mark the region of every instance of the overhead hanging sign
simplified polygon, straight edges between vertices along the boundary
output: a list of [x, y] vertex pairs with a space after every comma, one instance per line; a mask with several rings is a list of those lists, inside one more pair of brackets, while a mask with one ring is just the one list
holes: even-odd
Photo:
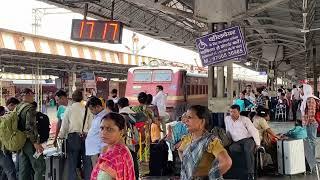
[[235, 27], [228, 28], [221, 31], [211, 33], [197, 39], [196, 40], [196, 46], [198, 50], [203, 66], [207, 66], [216, 64], [230, 60], [237, 59], [241, 59], [247, 55], [246, 43], [242, 34], [241, 30], [239, 26], [233, 26]]

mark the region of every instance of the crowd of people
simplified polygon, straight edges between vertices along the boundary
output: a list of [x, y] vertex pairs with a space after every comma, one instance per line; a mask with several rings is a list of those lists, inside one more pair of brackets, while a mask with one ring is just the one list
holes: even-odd
[[[157, 95], [153, 95], [140, 92], [137, 97], [139, 104], [131, 107], [129, 100], [124, 97], [118, 97], [116, 89], [112, 91], [112, 99], [106, 101], [93, 95], [84, 103], [82, 90], [75, 90], [72, 94], [72, 102], [70, 103], [66, 92], [62, 90], [56, 92], [55, 97], [57, 104], [57, 127], [54, 137], [54, 145], [58, 146], [58, 140], [63, 139], [66, 144], [66, 169], [67, 179], [77, 179], [79, 176], [86, 180], [95, 180], [116, 179], [131, 180], [138, 179], [141, 175], [141, 169], [139, 161], [149, 162], [149, 176], [160, 176], [169, 175], [169, 161], [180, 162], [178, 173], [171, 173], [171, 175], [179, 175], [182, 180], [195, 179], [220, 179], [229, 172], [231, 167], [236, 166], [237, 161], [246, 164], [243, 178], [251, 180], [255, 178], [255, 153], [262, 145], [270, 155], [274, 167], [277, 167], [277, 153], [275, 145], [276, 141], [286, 137], [275, 133], [268, 124], [271, 114], [269, 109], [272, 102], [268, 100], [268, 95], [264, 88], [257, 88], [257, 94], [254, 93], [250, 85], [241, 93], [229, 110], [230, 115], [225, 117], [225, 130], [218, 134], [209, 125], [211, 114], [207, 107], [199, 105], [193, 105], [176, 121], [168, 121], [168, 115], [166, 111], [166, 95], [163, 88], [160, 84], [156, 89]], [[12, 157], [12, 153], [4, 148], [0, 155], [0, 165], [2, 169], [1, 179], [15, 180], [19, 179], [23, 180], [32, 179], [38, 180], [45, 179], [46, 173], [45, 157], [43, 153], [45, 147], [40, 143], [36, 117], [36, 107], [34, 103], [34, 92], [30, 89], [25, 89], [20, 92], [21, 101], [13, 97], [8, 100], [1, 115], [20, 109], [18, 125], [18, 130], [23, 131], [27, 139], [23, 147], [17, 153], [17, 160], [14, 164]], [[292, 91], [278, 90], [277, 103], [292, 108], [293, 119], [298, 119], [296, 115], [300, 105], [301, 117], [301, 125], [306, 126], [308, 138], [315, 156], [315, 146], [316, 130], [318, 126], [316, 119], [318, 97], [313, 95], [311, 86], [304, 84], [302, 88], [294, 87]]]

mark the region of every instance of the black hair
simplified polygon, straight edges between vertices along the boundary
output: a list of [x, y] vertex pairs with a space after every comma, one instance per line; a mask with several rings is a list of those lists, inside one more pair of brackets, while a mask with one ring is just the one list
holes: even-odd
[[152, 104], [153, 96], [151, 94], [147, 94], [147, 99], [146, 103], [147, 105], [151, 105]]
[[113, 94], [117, 94], [117, 89], [112, 89], [111, 93]]
[[114, 110], [115, 104], [113, 100], [107, 100], [106, 103], [106, 107], [110, 109], [110, 110], [114, 112]]
[[148, 98], [146, 93], [144, 92], [140, 92], [138, 95], [138, 100], [140, 104], [146, 104], [147, 100], [147, 98]]
[[302, 126], [302, 121], [301, 120], [297, 120], [295, 123], [295, 126]]
[[237, 109], [240, 113], [240, 106], [236, 104], [235, 104], [231, 106], [230, 105], [230, 109]]
[[293, 88], [296, 88], [296, 85], [293, 85]]
[[86, 105], [87, 107], [91, 106], [94, 107], [98, 106], [102, 106], [102, 101], [98, 98], [95, 96], [91, 96], [88, 101]]
[[72, 100], [76, 102], [81, 102], [83, 99], [83, 94], [82, 90], [78, 89], [74, 91], [72, 95]]
[[129, 106], [129, 100], [127, 98], [123, 97], [122, 97], [120, 98], [119, 99], [117, 105], [121, 108], [123, 108]]
[[248, 92], [245, 90], [241, 92], [243, 95], [244, 95]]
[[55, 96], [60, 97], [58, 98], [63, 97], [67, 97], [67, 93], [63, 90], [62, 89], [58, 90], [55, 94]]
[[257, 110], [256, 108], [257, 114], [258, 116], [263, 117], [267, 117], [269, 114], [269, 109], [265, 108], [261, 106], [258, 106]]
[[160, 90], [163, 91], [163, 87], [164, 86], [160, 85], [155, 86]]
[[281, 96], [285, 96], [285, 93], [281, 93]]
[[245, 87], [252, 87], [250, 84]]
[[21, 102], [17, 99], [18, 98], [13, 97], [9, 98], [6, 102], [6, 106], [10, 105], [11, 104], [17, 105]]
[[35, 102], [35, 101], [31, 103], [36, 109], [38, 105], [37, 102]]
[[5, 107], [4, 106], [0, 106], [0, 116], [3, 116], [4, 115], [6, 111], [5, 112]]
[[257, 91], [259, 94], [263, 94], [262, 93], [264, 89], [264, 87], [259, 87], [258, 89], [257, 87]]
[[205, 121], [205, 128], [206, 130], [210, 130], [209, 122], [210, 114], [210, 113], [207, 107], [206, 106], [198, 105], [194, 105], [187, 109], [192, 111], [195, 112], [198, 117], [198, 118], [206, 120]]
[[126, 126], [124, 117], [120, 114], [113, 112], [111, 112], [109, 113], [102, 118], [101, 122], [106, 120], [110, 120], [114, 122], [115, 124], [119, 129], [120, 130], [124, 130]]
[[278, 92], [281, 93], [283, 92], [283, 89], [278, 89]]

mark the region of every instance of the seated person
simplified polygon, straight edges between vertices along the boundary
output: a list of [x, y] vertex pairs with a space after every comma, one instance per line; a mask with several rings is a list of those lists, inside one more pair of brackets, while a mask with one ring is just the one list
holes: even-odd
[[268, 154], [269, 153], [270, 154], [274, 165], [275, 164], [277, 163], [277, 156], [276, 141], [280, 139], [281, 137], [277, 135], [272, 130], [269, 126], [267, 121], [270, 121], [269, 110], [263, 107], [258, 107], [256, 111], [257, 111], [257, 113], [253, 118], [253, 123], [256, 128], [259, 132], [261, 143], [265, 148]]
[[231, 137], [234, 142], [230, 145], [229, 149], [232, 157], [240, 153], [243, 153], [246, 162], [248, 179], [250, 180], [254, 179], [254, 174], [255, 160], [254, 153], [256, 149], [260, 147], [260, 139], [258, 130], [256, 129], [250, 119], [246, 117], [242, 116], [240, 116], [240, 107], [237, 105], [232, 105], [230, 109], [230, 116], [227, 116], [225, 120], [227, 134]]
[[240, 108], [240, 112], [245, 111], [250, 111], [250, 109], [255, 105], [247, 99], [245, 97], [246, 91], [242, 91], [244, 92], [241, 92], [238, 99], [237, 98], [234, 104], [238, 105]]

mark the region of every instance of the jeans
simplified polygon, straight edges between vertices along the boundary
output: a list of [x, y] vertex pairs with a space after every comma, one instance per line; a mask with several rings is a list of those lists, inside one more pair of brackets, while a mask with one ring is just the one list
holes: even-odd
[[298, 120], [297, 119], [297, 112], [299, 105], [300, 101], [298, 100], [293, 100], [292, 106], [293, 120], [294, 121]]
[[232, 156], [239, 155], [239, 153], [241, 153], [243, 157], [244, 156], [248, 174], [253, 174], [255, 171], [255, 158], [254, 153], [255, 147], [255, 143], [253, 139], [254, 138], [246, 138], [233, 143], [230, 145], [229, 149]]
[[316, 149], [316, 144], [317, 132], [318, 124], [317, 122], [313, 122], [306, 126], [307, 134], [307, 139], [309, 142], [311, 146], [312, 154], [313, 152], [313, 157], [315, 157]]
[[68, 178], [68, 180], [72, 180], [77, 179], [77, 167], [79, 159], [79, 157], [81, 162], [82, 160], [83, 165], [84, 176], [84, 180], [90, 180], [91, 172], [91, 159], [85, 156], [85, 140], [80, 137], [79, 133], [70, 133], [69, 135], [68, 133], [67, 144], [67, 163], [69, 167]]
[[44, 180], [45, 178], [45, 169], [46, 169], [44, 157], [43, 155], [40, 155], [38, 159], [35, 159], [33, 156], [36, 151], [32, 144], [30, 140], [27, 140], [24, 146], [20, 152], [19, 153], [19, 180], [29, 180], [33, 177], [32, 176], [34, 172], [34, 180]]
[[14, 163], [12, 159], [12, 153], [8, 151], [1, 151], [0, 149], [0, 165], [2, 169], [1, 180], [7, 179], [8, 180], [17, 180], [16, 171]]

